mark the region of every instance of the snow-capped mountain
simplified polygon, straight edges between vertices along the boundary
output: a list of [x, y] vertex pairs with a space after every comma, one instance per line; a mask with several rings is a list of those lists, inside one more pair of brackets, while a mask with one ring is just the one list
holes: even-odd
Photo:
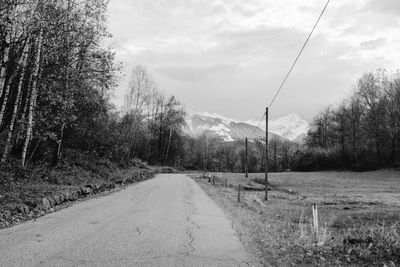
[[[304, 138], [310, 127], [310, 125], [307, 121], [303, 119], [297, 114], [292, 113], [288, 115], [274, 120], [269, 120], [269, 132], [276, 134], [280, 136], [289, 140], [293, 141]], [[265, 122], [262, 122], [260, 126], [263, 130], [265, 127]], [[252, 121], [248, 121], [248, 123], [255, 125]]]
[[[264, 122], [257, 126], [257, 122], [251, 121], [242, 122], [234, 119], [228, 118], [218, 114], [204, 113], [194, 113], [190, 112], [187, 114], [185, 132], [191, 136], [195, 137], [205, 133], [221, 137], [225, 141], [233, 141], [238, 139], [242, 139], [246, 137], [261, 137], [265, 136], [265, 126], [265, 122]], [[309, 127], [309, 123], [294, 113], [276, 120], [269, 121], [269, 135], [277, 135], [295, 142], [301, 142], [301, 140], [307, 133]]]
[[233, 141], [237, 139], [244, 138], [253, 134], [255, 136], [264, 136], [265, 132], [261, 130], [261, 129], [249, 124], [231, 119], [218, 114], [202, 113], [187, 113], [185, 132], [191, 136], [195, 137], [199, 136], [204, 133], [207, 133], [221, 137], [225, 141]]

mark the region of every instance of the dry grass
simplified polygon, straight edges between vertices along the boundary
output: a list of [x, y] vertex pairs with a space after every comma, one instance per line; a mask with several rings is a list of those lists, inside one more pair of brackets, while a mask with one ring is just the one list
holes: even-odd
[[[267, 203], [263, 199], [265, 193], [248, 191], [242, 193], [241, 203], [237, 203], [237, 196], [236, 185], [241, 184], [248, 184], [249, 180], [262, 179], [264, 174], [251, 174], [249, 179], [244, 178], [244, 174], [234, 174], [216, 173], [216, 186], [209, 185], [206, 179], [196, 179], [216, 202], [229, 213], [239, 226], [244, 236], [248, 237], [248, 244], [260, 257], [268, 265], [280, 266], [285, 265], [318, 265], [335, 266], [352, 265], [377, 266], [393, 266], [400, 265], [400, 173], [392, 171], [378, 171], [365, 173], [331, 172], [301, 173], [282, 173], [270, 174], [269, 181], [273, 189], [269, 193], [270, 199]], [[319, 206], [319, 230], [317, 233], [313, 226], [312, 211], [311, 207], [314, 202]], [[228, 182], [230, 188], [224, 188], [225, 178]]]

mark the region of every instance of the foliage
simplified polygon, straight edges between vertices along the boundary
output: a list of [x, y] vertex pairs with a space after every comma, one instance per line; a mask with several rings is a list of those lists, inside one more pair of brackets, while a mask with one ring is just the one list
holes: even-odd
[[326, 108], [315, 118], [312, 128], [307, 137], [307, 142], [308, 149], [302, 150], [302, 157], [296, 159], [294, 169], [303, 170], [342, 169], [351, 169], [357, 171], [364, 171], [387, 167], [400, 167], [400, 72], [390, 73], [382, 68], [375, 72], [364, 74], [357, 82], [353, 95], [347, 99], [337, 109]]
[[132, 80], [127, 91], [125, 107], [123, 112], [117, 112], [111, 104], [109, 98], [116, 83], [116, 75], [120, 68], [114, 61], [114, 51], [104, 43], [110, 37], [106, 27], [107, 0], [96, 1], [62, 0], [38, 0], [26, 1], [8, 0], [3, 3], [0, 10], [1, 64], [0, 87], [0, 144], [2, 156], [1, 164], [3, 168], [19, 159], [21, 167], [25, 169], [41, 162], [57, 166], [62, 158], [62, 151], [73, 151], [77, 156], [82, 152], [100, 158], [123, 164], [136, 157], [155, 163], [175, 165], [182, 158], [181, 141], [185, 112], [181, 105], [174, 97], [166, 98], [158, 89], [153, 79], [144, 67], [138, 66], [132, 71]]

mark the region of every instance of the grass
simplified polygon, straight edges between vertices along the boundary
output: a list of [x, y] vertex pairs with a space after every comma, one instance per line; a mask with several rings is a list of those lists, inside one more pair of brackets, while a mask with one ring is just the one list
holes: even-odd
[[[256, 180], [263, 181], [264, 174], [253, 174], [247, 179], [241, 174], [215, 173], [217, 187], [207, 183], [207, 179], [196, 179], [211, 197], [230, 214], [244, 235], [248, 237], [248, 246], [260, 256], [264, 263], [275, 266], [298, 265], [311, 265], [340, 266], [347, 265], [380, 266], [395, 266], [400, 264], [400, 173], [393, 171], [376, 171], [365, 173], [335, 172], [294, 173], [273, 173], [269, 175], [269, 181], [272, 188], [269, 192], [269, 202], [264, 202], [264, 192], [245, 191], [242, 195], [241, 202], [237, 203], [237, 193], [236, 188], [238, 184], [254, 184]], [[318, 204], [319, 219], [319, 230], [317, 233], [313, 227], [312, 204]], [[225, 180], [228, 180], [229, 187], [225, 188]]]

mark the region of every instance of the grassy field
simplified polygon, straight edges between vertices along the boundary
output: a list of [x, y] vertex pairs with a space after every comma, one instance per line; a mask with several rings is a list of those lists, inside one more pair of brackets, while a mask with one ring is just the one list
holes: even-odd
[[[361, 173], [339, 172], [327, 172], [297, 173], [293, 172], [269, 174], [269, 180], [272, 190], [269, 191], [269, 201], [264, 201], [264, 192], [246, 191], [242, 193], [241, 202], [237, 203], [237, 185], [257, 185], [256, 181], [262, 182], [265, 174], [252, 174], [246, 179], [243, 174], [213, 173], [216, 183], [215, 187], [205, 179], [198, 175], [193, 175], [211, 197], [232, 216], [244, 238], [266, 264], [278, 266], [285, 265], [335, 265], [396, 266], [400, 265], [400, 171], [381, 171]], [[318, 205], [319, 217], [319, 230], [316, 234], [312, 225], [312, 211], [311, 207], [314, 203]], [[226, 189], [225, 182], [229, 185]]]

